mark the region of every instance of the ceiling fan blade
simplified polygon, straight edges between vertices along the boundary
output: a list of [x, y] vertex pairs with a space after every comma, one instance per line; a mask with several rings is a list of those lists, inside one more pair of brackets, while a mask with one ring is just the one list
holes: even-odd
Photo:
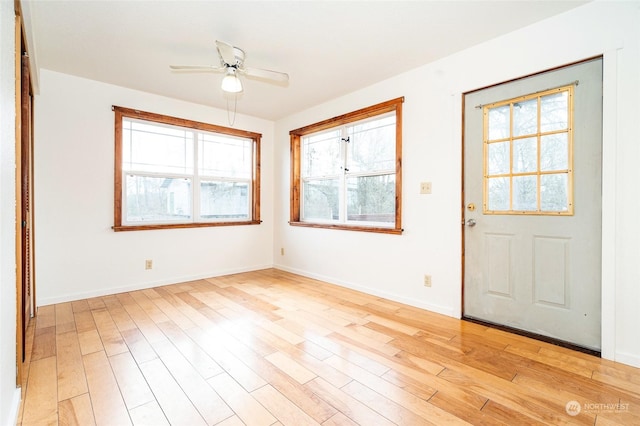
[[237, 61], [234, 50], [234, 46], [224, 42], [216, 40], [216, 44], [218, 52], [223, 62], [229, 65], [235, 65]]
[[271, 70], [256, 68], [251, 68], [242, 68], [241, 71], [245, 74], [250, 77], [254, 77], [284, 83], [288, 82], [290, 76], [286, 73]]
[[226, 67], [208, 66], [202, 66], [180, 65], [170, 65], [170, 70], [181, 71], [206, 72], [221, 72], [225, 71]]

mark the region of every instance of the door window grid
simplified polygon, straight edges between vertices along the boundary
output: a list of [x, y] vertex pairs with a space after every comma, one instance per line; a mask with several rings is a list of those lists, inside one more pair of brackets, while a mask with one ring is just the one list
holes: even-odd
[[573, 215], [573, 172], [572, 168], [573, 112], [573, 84], [483, 106], [484, 178], [483, 187], [484, 191], [483, 213], [493, 214]]

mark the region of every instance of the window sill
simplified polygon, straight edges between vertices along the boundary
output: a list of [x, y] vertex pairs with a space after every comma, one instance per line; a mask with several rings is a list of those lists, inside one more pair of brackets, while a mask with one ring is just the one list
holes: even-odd
[[291, 221], [288, 223], [292, 226], [307, 227], [313, 228], [332, 229], [353, 231], [366, 232], [379, 233], [399, 235], [404, 231], [403, 229], [391, 228], [376, 227], [362, 226], [358, 226], [338, 224], [326, 224], [306, 222], [297, 222]]
[[195, 228], [210, 227], [229, 226], [252, 225], [258, 225], [262, 223], [262, 221], [240, 221], [236, 222], [205, 222], [191, 223], [169, 224], [157, 224], [139, 225], [113, 226], [112, 228], [114, 232], [129, 231], [156, 230], [161, 229], [174, 229]]

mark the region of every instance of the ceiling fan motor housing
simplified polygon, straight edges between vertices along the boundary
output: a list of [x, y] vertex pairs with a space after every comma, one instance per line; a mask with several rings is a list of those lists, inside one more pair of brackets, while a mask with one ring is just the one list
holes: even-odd
[[233, 46], [233, 50], [236, 62], [233, 64], [227, 64], [229, 65], [238, 68], [242, 66], [244, 62], [245, 56], [245, 52], [241, 49]]

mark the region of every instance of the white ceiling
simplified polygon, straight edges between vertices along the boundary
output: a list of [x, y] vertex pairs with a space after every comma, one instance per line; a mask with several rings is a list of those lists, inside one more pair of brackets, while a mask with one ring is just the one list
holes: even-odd
[[226, 101], [219, 87], [222, 74], [176, 73], [169, 70], [169, 64], [219, 65], [214, 41], [218, 39], [242, 48], [247, 54], [245, 66], [289, 72], [291, 82], [285, 87], [244, 78], [245, 91], [237, 101], [238, 113], [274, 120], [351, 92], [585, 3], [577, 0], [561, 1], [313, 1], [180, 1], [22, 0], [25, 16], [30, 18], [29, 35], [33, 40], [32, 54], [38, 67], [218, 108], [226, 108]]

